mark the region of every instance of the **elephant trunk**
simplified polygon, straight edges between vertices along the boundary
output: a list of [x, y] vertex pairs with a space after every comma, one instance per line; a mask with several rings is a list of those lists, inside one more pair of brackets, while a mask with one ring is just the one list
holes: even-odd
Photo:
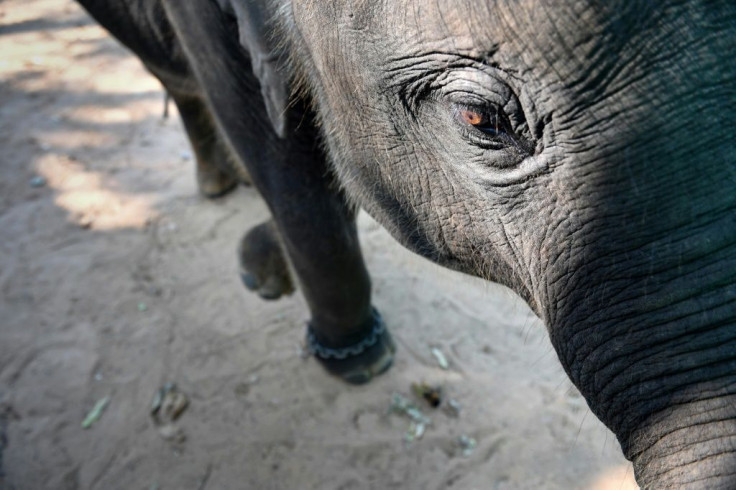
[[618, 240], [614, 234], [598, 234], [597, 249], [589, 249], [573, 267], [574, 274], [554, 284], [553, 297], [559, 299], [547, 313], [551, 339], [563, 365], [588, 402], [592, 410], [617, 436], [626, 456], [634, 463], [637, 480], [643, 488], [736, 488], [736, 242], [732, 231], [736, 225], [736, 210], [730, 207], [727, 212], [712, 212], [710, 226], [680, 228], [680, 233], [667, 235], [656, 230], [640, 241], [627, 237], [628, 243]]
[[[642, 488], [687, 488], [729, 489], [736, 488], [736, 348], [736, 320], [736, 308], [731, 300], [719, 314], [717, 308], [697, 316], [714, 320], [707, 326], [683, 319], [668, 324], [643, 326], [621, 321], [614, 326], [601, 323], [570, 335], [553, 332], [553, 340], [564, 366], [585, 397], [594, 413], [616, 434], [626, 457], [633, 462], [637, 480]], [[731, 297], [736, 289], [730, 288]]]
[[637, 480], [642, 488], [713, 489], [733, 489], [736, 479], [736, 395], [722, 396], [713, 393], [714, 397], [672, 407], [651, 417], [642, 424], [640, 430], [634, 432], [624, 447], [626, 454], [634, 463]]

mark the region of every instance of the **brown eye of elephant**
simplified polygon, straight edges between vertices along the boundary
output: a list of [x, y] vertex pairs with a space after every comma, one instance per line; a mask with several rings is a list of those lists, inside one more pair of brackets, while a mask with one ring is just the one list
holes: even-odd
[[467, 109], [465, 110], [461, 110], [460, 114], [463, 120], [467, 123], [471, 125], [476, 126], [480, 124], [483, 120], [483, 116], [478, 112], [471, 110]]
[[494, 136], [500, 135], [506, 133], [505, 128], [499, 115], [492, 111], [470, 108], [460, 108], [458, 112], [459, 119], [465, 124], [469, 125], [487, 135]]

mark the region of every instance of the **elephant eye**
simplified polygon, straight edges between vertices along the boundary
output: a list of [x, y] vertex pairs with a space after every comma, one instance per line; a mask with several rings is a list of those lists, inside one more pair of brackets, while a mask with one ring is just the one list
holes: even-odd
[[490, 150], [503, 150], [509, 148], [513, 148], [527, 154], [534, 149], [528, 145], [525, 140], [517, 135], [507, 114], [496, 105], [491, 103], [485, 104], [472, 104], [454, 103], [452, 109], [455, 121], [459, 128], [461, 134], [473, 145]]
[[462, 107], [457, 108], [457, 117], [464, 126], [469, 126], [482, 133], [490, 137], [503, 135], [509, 133], [509, 125], [505, 118], [495, 110], [488, 108]]
[[473, 126], [477, 126], [483, 122], [483, 115], [479, 112], [469, 109], [461, 109], [460, 115], [465, 122]]

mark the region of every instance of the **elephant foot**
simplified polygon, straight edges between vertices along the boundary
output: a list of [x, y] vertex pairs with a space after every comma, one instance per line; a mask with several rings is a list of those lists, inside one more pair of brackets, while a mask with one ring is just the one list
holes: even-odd
[[374, 307], [372, 311], [372, 326], [370, 332], [360, 341], [352, 345], [340, 348], [329, 348], [319, 343], [316, 338], [311, 325], [308, 325], [306, 341], [308, 350], [322, 365], [329, 373], [351, 384], [364, 384], [388, 370], [392, 364], [396, 348], [392, 338], [379, 313]]
[[236, 179], [212, 165], [198, 164], [196, 175], [198, 187], [201, 194], [208, 199], [213, 199], [221, 197], [228, 193], [236, 187], [238, 183]]
[[241, 280], [247, 289], [255, 292], [262, 298], [268, 300], [274, 300], [294, 292], [294, 288], [289, 269], [280, 246], [276, 229], [272, 222], [268, 221], [253, 228], [242, 238], [238, 251]]

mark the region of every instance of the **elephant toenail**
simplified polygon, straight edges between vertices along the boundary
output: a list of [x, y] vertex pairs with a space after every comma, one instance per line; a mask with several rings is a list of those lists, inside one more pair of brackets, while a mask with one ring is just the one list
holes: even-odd
[[261, 298], [265, 300], [275, 300], [280, 298], [281, 296], [281, 292], [267, 291], [260, 290], [258, 293]]
[[248, 290], [254, 291], [258, 289], [258, 282], [254, 275], [246, 272], [241, 272], [240, 276], [243, 283]]

